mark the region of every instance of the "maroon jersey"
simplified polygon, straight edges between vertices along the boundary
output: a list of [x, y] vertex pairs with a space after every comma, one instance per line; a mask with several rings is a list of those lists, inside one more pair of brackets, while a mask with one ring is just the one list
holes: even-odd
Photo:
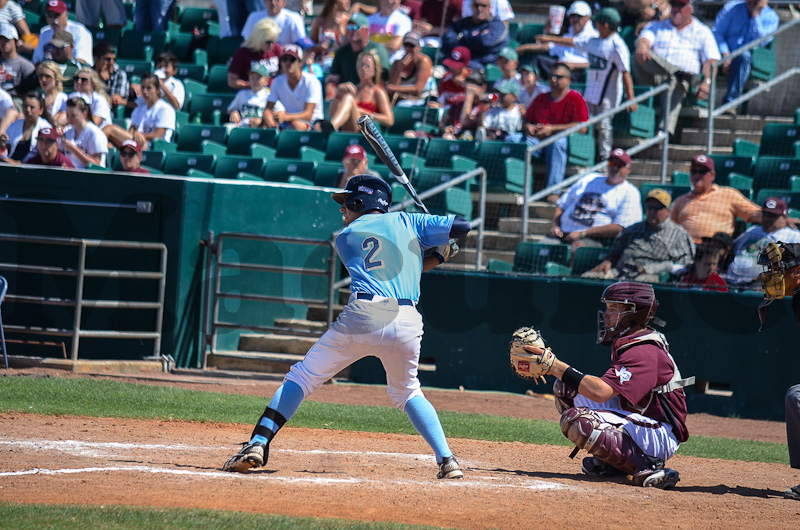
[[549, 92], [541, 94], [532, 101], [526, 112], [525, 119], [530, 123], [535, 124], [539, 123], [553, 125], [561, 125], [576, 122], [584, 122], [589, 120], [587, 105], [583, 97], [576, 91], [570, 89], [564, 97], [556, 101], [551, 100]]
[[59, 151], [56, 155], [54, 159], [51, 163], [45, 163], [41, 157], [38, 153], [26, 162], [27, 164], [40, 165], [52, 166], [57, 167], [62, 167], [73, 168], [75, 167], [68, 157], [64, 154]]
[[[612, 365], [601, 378], [619, 394], [621, 406], [631, 412], [638, 412], [657, 421], [671, 425], [678, 442], [687, 441], [689, 434], [685, 423], [687, 414], [686, 400], [683, 388], [662, 394], [669, 404], [674, 417], [664, 411], [658, 397], [653, 393], [653, 389], [669, 383], [674, 375], [675, 367], [663, 345], [656, 340], [635, 341], [654, 331], [650, 329], [618, 339], [612, 346]], [[625, 347], [632, 342], [636, 342], [631, 346]]]
[[234, 74], [240, 79], [248, 81], [251, 68], [254, 63], [264, 63], [267, 67], [270, 74], [270, 80], [278, 74], [279, 66], [279, 59], [282, 52], [281, 46], [276, 43], [267, 51], [253, 51], [244, 47], [237, 49], [231, 59], [228, 72]]

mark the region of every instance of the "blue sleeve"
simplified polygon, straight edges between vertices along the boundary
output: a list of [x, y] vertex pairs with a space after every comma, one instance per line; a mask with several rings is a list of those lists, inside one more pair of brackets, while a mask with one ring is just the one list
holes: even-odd
[[457, 21], [449, 26], [442, 37], [442, 52], [445, 57], [449, 56], [452, 49], [459, 45], [459, 25]]
[[737, 4], [734, 2], [728, 2], [718, 14], [712, 28], [712, 32], [718, 45], [721, 54], [726, 54], [731, 52], [725, 39], [725, 31], [729, 28], [730, 24], [729, 18], [732, 7]]
[[431, 215], [418, 213], [407, 214], [410, 223], [413, 227], [420, 245], [423, 250], [446, 244], [449, 242], [451, 229], [455, 216], [451, 214], [446, 216]]

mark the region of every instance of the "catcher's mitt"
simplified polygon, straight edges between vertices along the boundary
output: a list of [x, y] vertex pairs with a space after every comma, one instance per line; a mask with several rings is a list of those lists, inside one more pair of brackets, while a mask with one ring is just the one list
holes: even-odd
[[[516, 375], [524, 379], [532, 380], [538, 384], [538, 379], [545, 381], [544, 376], [548, 374], [556, 358], [550, 349], [545, 347], [544, 340], [538, 331], [529, 327], [522, 327], [514, 332], [510, 344], [510, 360], [512, 369]], [[538, 355], [525, 350], [524, 345], [532, 345], [544, 350], [542, 354]]]

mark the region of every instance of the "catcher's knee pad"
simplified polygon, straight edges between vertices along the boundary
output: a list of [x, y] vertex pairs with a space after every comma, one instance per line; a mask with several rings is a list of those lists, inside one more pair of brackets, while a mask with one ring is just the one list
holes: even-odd
[[621, 428], [606, 422], [599, 413], [585, 407], [575, 407], [566, 410], [562, 415], [560, 423], [563, 434], [578, 447], [585, 450], [598, 459], [633, 476], [635, 481], [640, 474], [644, 478], [655, 470], [663, 468], [663, 461], [647, 456], [643, 452], [628, 434]]
[[566, 409], [574, 407], [574, 399], [577, 394], [577, 391], [567, 386], [560, 380], [556, 379], [553, 386], [553, 393], [555, 401], [556, 410], [562, 415]]

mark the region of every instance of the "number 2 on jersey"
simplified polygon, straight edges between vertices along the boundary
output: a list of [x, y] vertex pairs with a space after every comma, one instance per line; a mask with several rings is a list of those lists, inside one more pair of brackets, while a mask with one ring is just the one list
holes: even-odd
[[378, 254], [382, 251], [380, 240], [375, 237], [366, 237], [362, 243], [362, 250], [368, 251], [364, 259], [364, 267], [367, 272], [374, 269], [383, 268], [384, 264], [381, 260], [377, 259]]

